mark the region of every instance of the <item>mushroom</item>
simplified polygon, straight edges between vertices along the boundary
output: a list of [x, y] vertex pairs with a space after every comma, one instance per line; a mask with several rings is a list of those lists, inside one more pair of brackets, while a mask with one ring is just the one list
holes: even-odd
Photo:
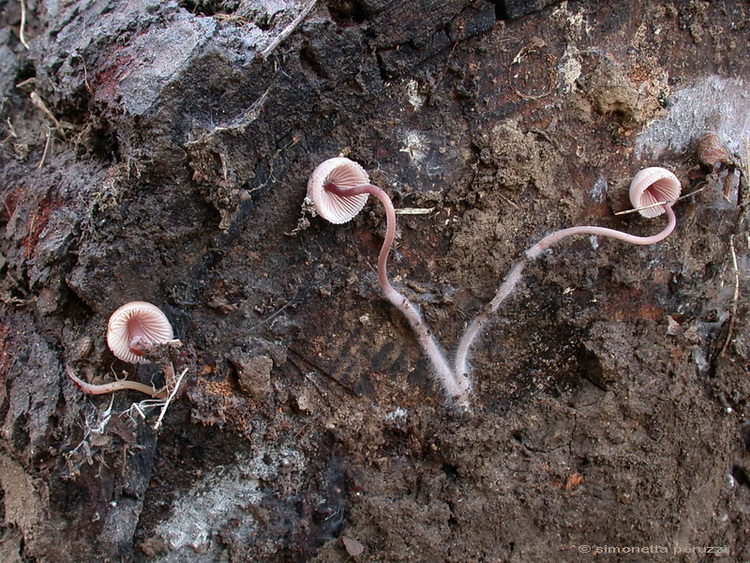
[[332, 223], [339, 224], [348, 222], [358, 214], [367, 202], [368, 193], [355, 194], [347, 191], [340, 195], [334, 189], [348, 190], [371, 183], [365, 170], [357, 163], [347, 158], [339, 157], [326, 160], [315, 169], [308, 182], [308, 197], [314, 202], [318, 215]]
[[[181, 346], [181, 342], [174, 339], [173, 329], [166, 316], [159, 308], [149, 302], [135, 301], [119, 307], [111, 316], [108, 323], [107, 340], [108, 347], [118, 359], [132, 364], [149, 363], [143, 354], [159, 345]], [[123, 389], [132, 389], [160, 399], [166, 398], [170, 395], [168, 387], [176, 381], [174, 367], [171, 362], [164, 369], [167, 387], [158, 390], [151, 386], [128, 380], [119, 380], [111, 383], [99, 385], [89, 384], [77, 377], [70, 366], [66, 367], [67, 374], [74, 384], [82, 391], [89, 394], [104, 394]]]
[[631, 202], [641, 215], [652, 218], [666, 212], [668, 219], [668, 225], [658, 234], [648, 237], [640, 237], [612, 229], [594, 226], [579, 226], [560, 230], [547, 236], [526, 251], [526, 257], [534, 259], [556, 242], [569, 236], [585, 234], [613, 238], [637, 245], [649, 245], [659, 242], [668, 236], [674, 229], [676, 225], [676, 218], [671, 206], [681, 193], [681, 184], [674, 174], [665, 169], [653, 167], [639, 171], [631, 182], [629, 193]]
[[681, 192], [681, 185], [677, 177], [669, 170], [659, 167], [649, 167], [638, 172], [631, 182], [629, 193], [630, 201], [642, 216], [652, 218], [665, 213], [678, 198]]
[[115, 356], [119, 359], [129, 363], [148, 363], [147, 359], [143, 357], [143, 352], [157, 344], [170, 343], [174, 338], [173, 329], [165, 314], [157, 307], [151, 303], [140, 301], [134, 301], [121, 306], [112, 314], [108, 322], [107, 341], [108, 346]]
[[307, 196], [314, 204], [317, 214], [335, 224], [345, 223], [357, 215], [365, 205], [368, 195], [376, 196], [383, 206], [386, 214], [386, 233], [379, 255], [377, 268], [379, 285], [388, 300], [401, 311], [409, 323], [425, 353], [431, 362], [437, 378], [443, 386], [447, 396], [460, 405], [466, 405], [471, 386], [469, 377], [457, 377], [449, 365], [442, 350], [423, 319], [417, 307], [391, 285], [387, 275], [387, 265], [388, 255], [395, 237], [396, 227], [396, 215], [391, 199], [382, 189], [370, 183], [368, 175], [360, 165], [346, 157], [336, 157], [325, 161], [316, 168], [308, 181]]
[[511, 294], [520, 279], [527, 260], [532, 260], [538, 257], [553, 244], [567, 237], [577, 235], [592, 235], [613, 238], [637, 245], [647, 245], [659, 242], [672, 233], [676, 225], [676, 217], [671, 207], [681, 193], [681, 184], [673, 173], [663, 168], [652, 167], [639, 171], [631, 182], [629, 194], [631, 202], [641, 215], [652, 218], [666, 212], [668, 219], [668, 224], [659, 234], [646, 237], [637, 236], [612, 229], [595, 226], [580, 226], [559, 230], [548, 235], [527, 250], [522, 258], [516, 262], [491, 302], [467, 327], [459, 342], [455, 363], [455, 369], [458, 376], [468, 372], [467, 356], [471, 345], [489, 316], [495, 312], [506, 297]]

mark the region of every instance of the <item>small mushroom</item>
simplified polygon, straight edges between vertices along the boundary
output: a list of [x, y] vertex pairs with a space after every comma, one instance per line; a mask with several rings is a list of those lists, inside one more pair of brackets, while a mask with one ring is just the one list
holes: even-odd
[[147, 359], [143, 357], [143, 352], [154, 345], [169, 343], [174, 339], [173, 329], [165, 314], [157, 307], [151, 303], [140, 301], [134, 301], [119, 307], [111, 316], [108, 323], [107, 342], [109, 348], [117, 358], [129, 363], [148, 363]]
[[333, 193], [327, 186], [335, 186], [344, 191], [363, 185], [370, 184], [369, 176], [359, 164], [345, 157], [337, 157], [326, 160], [317, 167], [311, 175], [308, 182], [308, 197], [312, 200], [319, 215], [330, 222], [336, 224], [346, 223], [355, 217], [367, 203], [368, 193], [359, 193], [355, 195]]
[[656, 217], [666, 212], [668, 219], [668, 224], [660, 233], [646, 237], [633, 235], [613, 229], [595, 226], [580, 226], [563, 229], [548, 235], [526, 251], [526, 257], [534, 259], [556, 242], [569, 236], [578, 235], [592, 235], [612, 238], [637, 245], [650, 245], [661, 241], [671, 234], [676, 225], [676, 217], [672, 209], [672, 205], [679, 197], [681, 190], [681, 184], [675, 175], [666, 169], [657, 167], [642, 169], [632, 180], [629, 193], [631, 202], [641, 215], [651, 218]]
[[317, 213], [326, 220], [336, 224], [344, 223], [356, 216], [366, 203], [368, 195], [376, 197], [384, 207], [386, 215], [386, 232], [379, 255], [377, 268], [379, 285], [388, 300], [405, 316], [422, 348], [432, 364], [436, 378], [443, 386], [447, 396], [460, 406], [466, 407], [471, 385], [469, 377], [457, 377], [445, 358], [445, 354], [430, 331], [419, 310], [401, 293], [392, 286], [387, 274], [388, 255], [394, 240], [396, 231], [396, 214], [391, 200], [385, 191], [369, 182], [369, 177], [360, 165], [343, 156], [326, 160], [315, 169], [308, 182], [307, 194], [315, 206]]
[[669, 170], [659, 167], [649, 167], [638, 172], [631, 182], [629, 194], [632, 205], [644, 217], [653, 218], [665, 213], [667, 205], [658, 205], [659, 203], [672, 204], [677, 200], [681, 192], [681, 185], [677, 177]]
[[[147, 302], [136, 301], [127, 303], [116, 310], [111, 316], [108, 323], [107, 342], [109, 348], [117, 358], [126, 362], [136, 364], [149, 362], [142, 354], [157, 345], [181, 346], [180, 340], [175, 340], [172, 327], [165, 314], [157, 307]], [[98, 385], [87, 383], [76, 376], [71, 366], [66, 366], [66, 372], [73, 383], [83, 392], [89, 394], [103, 394], [125, 389], [135, 390], [159, 399], [164, 399], [171, 396], [169, 387], [175, 385], [176, 377], [174, 366], [170, 361], [164, 368], [167, 387], [160, 389], [134, 381], [124, 380]]]
[[516, 261], [492, 300], [485, 309], [469, 323], [460, 340], [456, 351], [455, 370], [457, 377], [468, 375], [469, 367], [467, 357], [472, 344], [491, 315], [495, 313], [501, 304], [514, 290], [520, 280], [527, 261], [535, 259], [557, 242], [570, 236], [581, 235], [590, 235], [612, 238], [636, 245], [650, 245], [661, 241], [672, 233], [676, 225], [676, 218], [672, 206], [679, 196], [681, 189], [680, 182], [674, 174], [664, 168], [652, 167], [640, 171], [632, 180], [630, 190], [630, 198], [633, 205], [645, 217], [655, 217], [666, 212], [668, 219], [668, 224], [662, 231], [654, 235], [644, 237], [630, 234], [613, 229], [595, 226], [578, 226], [559, 230], [544, 237], [537, 243], [528, 249], [521, 258]]

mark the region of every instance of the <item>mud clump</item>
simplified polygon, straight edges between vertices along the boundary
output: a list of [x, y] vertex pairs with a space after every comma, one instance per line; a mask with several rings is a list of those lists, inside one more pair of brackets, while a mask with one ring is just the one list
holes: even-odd
[[617, 121], [624, 127], [630, 129], [645, 125], [649, 121], [667, 115], [662, 101], [666, 98], [666, 92], [650, 81], [645, 81], [639, 84], [627, 74], [622, 66], [614, 61], [606, 58], [597, 58], [591, 69], [579, 77], [577, 83], [586, 100], [594, 112]]
[[539, 135], [532, 132], [523, 133], [516, 122], [511, 121], [495, 125], [490, 132], [482, 137], [480, 155], [482, 162], [496, 170], [493, 178], [495, 185], [506, 189], [510, 192], [519, 192], [532, 185], [541, 191], [550, 190], [554, 177], [552, 173], [561, 165], [560, 156], [548, 142], [539, 139]]

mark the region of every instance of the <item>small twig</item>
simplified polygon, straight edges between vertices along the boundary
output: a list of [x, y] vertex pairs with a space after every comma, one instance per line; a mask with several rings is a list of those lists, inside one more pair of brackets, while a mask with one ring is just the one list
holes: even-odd
[[465, 22], [461, 22], [457, 28], [458, 32], [455, 40], [444, 62], [435, 82], [436, 84], [440, 84], [444, 76], [448, 69], [448, 64], [453, 56], [463, 36], [466, 27]]
[[[343, 389], [352, 396], [358, 397], [359, 395], [354, 389], [335, 377], [328, 371], [295, 348], [291, 347], [288, 349], [294, 355], [311, 367], [317, 372], [321, 374]], [[302, 368], [293, 357], [289, 357], [291, 362], [300, 372], [305, 378], [310, 379], [307, 375], [307, 370]]]
[[213, 16], [216, 20], [230, 22], [235, 22], [241, 25], [244, 25], [250, 23], [250, 21], [247, 17], [234, 15], [232, 14], [228, 14], [218, 13]]
[[395, 212], [398, 215], [419, 215], [428, 214], [434, 211], [435, 207], [431, 207], [429, 208], [404, 208], [396, 209]]
[[615, 216], [630, 214], [653, 208], [662, 206], [668, 203], [664, 201], [660, 201], [649, 205], [631, 209], [626, 210], [614, 213]]
[[81, 59], [84, 73], [84, 84], [85, 88], [89, 94], [93, 94], [94, 90], [88, 80], [87, 68], [86, 66], [85, 59], [80, 54], [75, 56]]
[[520, 209], [520, 207], [514, 202], [508, 198], [498, 193], [498, 196], [507, 203], [516, 209]]
[[734, 288], [733, 301], [730, 313], [730, 320], [728, 325], [727, 334], [721, 350], [718, 355], [719, 358], [725, 353], [731, 341], [733, 335], [736, 319], [737, 305], [740, 295], [740, 278], [738, 269], [738, 265], [734, 241], [734, 234], [730, 238], [730, 252], [733, 266], [735, 287]]
[[52, 123], [55, 129], [62, 131], [63, 127], [62, 124], [54, 115], [49, 109], [39, 95], [35, 91], [30, 93], [30, 97], [32, 104], [40, 110]]
[[37, 166], [37, 170], [42, 168], [50, 147], [52, 138], [51, 131], [49, 128], [46, 132], [46, 140], [42, 156]]
[[317, 0], [311, 0], [308, 4], [294, 20], [285, 28], [274, 39], [260, 54], [263, 59], [267, 59], [269, 54], [283, 41], [299, 26], [316, 4]]
[[25, 38], [26, 15], [26, 11], [25, 0], [19, 0], [21, 12], [21, 19], [19, 31], [19, 40], [26, 50], [29, 50], [29, 46]]
[[269, 322], [275, 318], [279, 315], [287, 308], [295, 302], [297, 298], [297, 294], [285, 304], [263, 320], [251, 327], [246, 333], [250, 333]]
[[[253, 102], [249, 108], [244, 111], [237, 117], [225, 124], [216, 126], [208, 135], [210, 137], [219, 132], [235, 130], [240, 132], [244, 132], [247, 126], [258, 118], [271, 88], [269, 86], [257, 100]], [[225, 167], [224, 161], [222, 162], [223, 168]]]
[[278, 148], [274, 154], [268, 159], [268, 176], [264, 182], [248, 190], [248, 195], [262, 189], [270, 182], [276, 182], [274, 164], [281, 153], [289, 148], [294, 146], [301, 140], [302, 136], [295, 135], [285, 146]]
[[[154, 425], [154, 430], [158, 430], [162, 423], [163, 419], [170, 404], [179, 391], [184, 377], [188, 371], [188, 368], [185, 368], [182, 372], [177, 378], [171, 391], [165, 401], [163, 405], [159, 416], [157, 420]], [[170, 364], [171, 371], [174, 372], [174, 367]]]
[[36, 83], [36, 77], [31, 77], [26, 79], [16, 84], [16, 88], [20, 89], [25, 88], [32, 85]]
[[673, 204], [680, 201], [693, 196], [703, 191], [709, 187], [708, 183], [706, 185], [680, 197], [673, 201], [667, 202], [656, 202], [649, 205], [613, 213], [617, 216], [629, 214], [656, 207], [662, 206], [666, 204]]
[[9, 116], [6, 121], [8, 128], [8, 134], [1, 142], [0, 140], [0, 145], [4, 144], [11, 140], [11, 139], [18, 138], [18, 136], [12, 123]]

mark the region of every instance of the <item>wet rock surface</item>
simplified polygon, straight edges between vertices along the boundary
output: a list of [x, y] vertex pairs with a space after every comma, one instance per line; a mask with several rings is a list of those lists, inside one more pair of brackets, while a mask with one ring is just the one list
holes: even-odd
[[[655, 3], [330, 0], [226, 1], [8, 1], [0, 3], [0, 392], [1, 560], [158, 561], [478, 561], [578, 560], [590, 549], [656, 546], [669, 552], [622, 552], [637, 560], [703, 560], [712, 546], [736, 561], [750, 557], [745, 539], [750, 520], [748, 281], [748, 4], [740, 1]], [[643, 235], [658, 232], [664, 220], [613, 214], [628, 208], [627, 186], [638, 169], [659, 164], [676, 172], [688, 197], [676, 203], [677, 230], [661, 244], [641, 247], [586, 236], [564, 241], [526, 267], [522, 283], [492, 318], [472, 352], [474, 392], [469, 413], [448, 405], [404, 318], [381, 296], [374, 267], [384, 227], [383, 211], [372, 201], [354, 221], [337, 227], [301, 212], [308, 175], [322, 160], [342, 153], [357, 161], [403, 210], [390, 268], [394, 283], [419, 305], [444, 348], [452, 350], [465, 325], [491, 299], [515, 258], [554, 229], [592, 223]], [[179, 339], [187, 389], [167, 406], [128, 390], [111, 396], [84, 396], [65, 375], [68, 367], [95, 384], [123, 377], [162, 384], [158, 364], [125, 365], [105, 347], [106, 320], [117, 307], [130, 300], [147, 300], [163, 308]]]

